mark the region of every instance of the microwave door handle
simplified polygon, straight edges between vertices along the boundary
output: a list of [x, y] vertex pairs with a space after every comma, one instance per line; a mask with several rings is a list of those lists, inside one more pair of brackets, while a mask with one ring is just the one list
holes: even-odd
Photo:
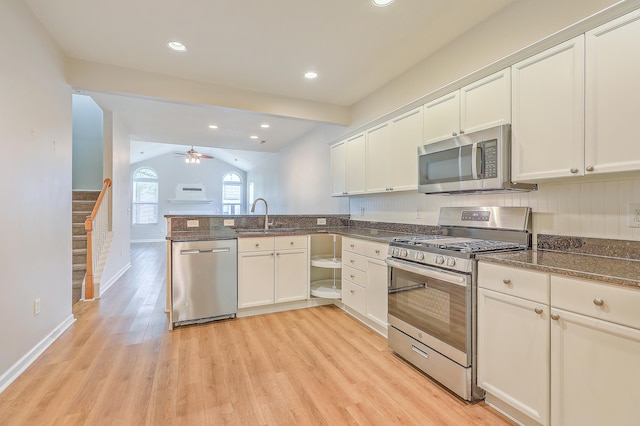
[[478, 164], [479, 160], [478, 155], [478, 142], [474, 143], [473, 142], [471, 156], [472, 160], [471, 162], [472, 174], [473, 180], [478, 179]]

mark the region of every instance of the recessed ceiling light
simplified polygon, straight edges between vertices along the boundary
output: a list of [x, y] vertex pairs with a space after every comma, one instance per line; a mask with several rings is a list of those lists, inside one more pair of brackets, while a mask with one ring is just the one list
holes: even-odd
[[269, 124], [263, 123], [265, 124], [261, 124], [260, 127], [263, 128], [269, 128], [270, 126]]
[[382, 7], [390, 5], [394, 0], [372, 0], [372, 1], [375, 6]]
[[168, 43], [168, 47], [173, 50], [179, 52], [185, 52], [187, 49], [185, 45], [177, 41], [172, 41]]
[[305, 78], [310, 79], [314, 79], [318, 77], [318, 74], [315, 72], [311, 71], [304, 73]]
[[258, 136], [253, 135], [249, 137], [252, 139], [258, 139]]
[[207, 126], [211, 129], [218, 129], [218, 126], [216, 125], [212, 125], [214, 124]]

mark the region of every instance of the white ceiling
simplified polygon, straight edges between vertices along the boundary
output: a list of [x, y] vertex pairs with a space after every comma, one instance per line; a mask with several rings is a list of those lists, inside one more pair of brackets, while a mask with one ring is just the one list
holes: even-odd
[[[431, 54], [470, 28], [515, 0], [396, 0], [386, 8], [373, 7], [371, 0], [192, 0], [185, 2], [162, 0], [24, 0], [69, 58], [160, 74], [174, 78], [268, 95], [316, 102], [327, 105], [351, 106]], [[186, 105], [175, 102], [129, 96], [125, 93], [101, 93], [88, 91], [98, 104], [115, 111], [131, 132], [133, 140], [275, 152], [313, 128], [318, 123], [243, 112], [218, 106]], [[258, 149], [244, 136], [255, 133], [255, 126], [264, 121], [278, 123], [259, 136], [268, 142]], [[184, 53], [171, 52], [166, 45], [171, 40], [181, 41], [189, 49]], [[225, 136], [214, 136], [203, 131], [210, 122], [217, 122]], [[317, 70], [319, 78], [309, 81], [302, 77], [306, 70]]]

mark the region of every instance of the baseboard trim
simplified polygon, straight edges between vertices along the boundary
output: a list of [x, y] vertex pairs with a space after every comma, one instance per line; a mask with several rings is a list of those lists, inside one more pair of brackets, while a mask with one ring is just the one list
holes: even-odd
[[111, 288], [114, 283], [129, 269], [133, 266], [129, 263], [123, 267], [117, 274], [104, 284], [104, 287], [101, 282], [100, 284], [99, 282], [99, 294], [97, 297], [99, 298], [106, 293], [107, 290]]
[[23, 373], [56, 339], [74, 323], [76, 319], [73, 315], [70, 315], [50, 333], [30, 350], [3, 374], [0, 377], [0, 394]]
[[130, 243], [144, 243], [161, 242], [165, 242], [167, 241], [166, 238], [162, 238], [160, 239], [142, 239], [130, 240]]

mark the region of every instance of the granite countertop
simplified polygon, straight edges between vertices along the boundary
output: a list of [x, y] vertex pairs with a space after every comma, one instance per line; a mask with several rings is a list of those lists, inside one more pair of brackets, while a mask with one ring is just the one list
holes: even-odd
[[611, 284], [632, 287], [640, 289], [640, 261], [632, 259], [619, 258], [576, 253], [542, 250], [531, 250], [479, 255], [478, 260], [535, 270], [583, 279], [595, 280]]
[[193, 241], [212, 240], [276, 236], [301, 235], [327, 233], [341, 235], [347, 237], [352, 237], [365, 239], [373, 241], [387, 243], [396, 237], [408, 234], [403, 233], [376, 229], [343, 227], [327, 227], [305, 228], [272, 228], [267, 231], [260, 229], [239, 229], [228, 227], [212, 227], [212, 229], [191, 231], [173, 231], [166, 239], [170, 241]]

